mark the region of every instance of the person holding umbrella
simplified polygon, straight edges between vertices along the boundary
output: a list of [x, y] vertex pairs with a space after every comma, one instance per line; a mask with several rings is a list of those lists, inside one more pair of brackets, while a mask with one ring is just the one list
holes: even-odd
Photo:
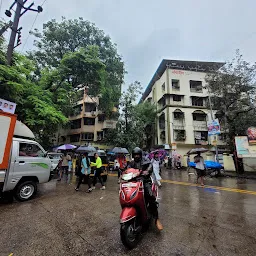
[[201, 181], [201, 186], [204, 186], [204, 178], [206, 174], [205, 170], [205, 166], [204, 159], [201, 155], [201, 153], [202, 152], [198, 151], [196, 156], [194, 157], [194, 161], [196, 165], [197, 177], [197, 184], [198, 182], [199, 177]]

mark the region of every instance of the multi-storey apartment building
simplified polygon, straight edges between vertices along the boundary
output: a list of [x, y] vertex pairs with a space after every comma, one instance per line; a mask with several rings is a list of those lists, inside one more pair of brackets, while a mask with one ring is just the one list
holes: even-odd
[[[181, 154], [185, 154], [189, 149], [203, 145], [209, 145], [211, 148], [211, 141], [208, 136], [207, 121], [212, 119], [208, 103], [209, 95], [205, 79], [207, 73], [220, 68], [225, 63], [172, 60], [163, 60], [160, 64], [144, 93], [140, 101], [148, 101], [157, 104], [158, 112], [158, 118], [156, 127], [155, 144], [160, 145], [167, 144], [172, 145]], [[218, 139], [218, 145], [225, 145], [222, 134]]]
[[69, 116], [69, 124], [64, 128], [59, 129], [58, 133], [56, 134], [54, 144], [58, 145], [66, 143], [65, 144], [69, 143], [75, 145], [81, 145], [90, 144], [97, 147], [101, 148], [105, 148], [105, 146], [102, 142], [107, 129], [115, 129], [117, 121], [107, 119], [104, 113], [98, 109], [99, 102], [100, 98], [88, 95], [88, 89], [85, 87], [83, 87], [78, 90], [78, 101], [74, 103], [73, 112], [71, 116]]

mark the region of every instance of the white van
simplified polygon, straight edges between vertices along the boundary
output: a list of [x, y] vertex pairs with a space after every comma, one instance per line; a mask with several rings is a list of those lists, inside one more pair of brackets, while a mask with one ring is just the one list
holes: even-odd
[[12, 143], [11, 153], [9, 161], [9, 165], [7, 170], [0, 170], [0, 192], [4, 193], [7, 192], [11, 192], [16, 199], [20, 201], [25, 201], [30, 199], [36, 194], [37, 190], [37, 184], [47, 182], [51, 179], [52, 169], [52, 164], [46, 152], [38, 142], [33, 141], [34, 135], [30, 129], [25, 125], [18, 121], [17, 120], [15, 127], [14, 135]]

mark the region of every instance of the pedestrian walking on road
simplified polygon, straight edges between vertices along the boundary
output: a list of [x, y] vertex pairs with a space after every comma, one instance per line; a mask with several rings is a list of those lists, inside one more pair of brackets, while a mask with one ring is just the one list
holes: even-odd
[[156, 152], [155, 151], [154, 156], [151, 161], [153, 168], [152, 178], [153, 178], [155, 184], [156, 184], [160, 187], [161, 187], [161, 183], [160, 180], [162, 179], [159, 173], [160, 173], [160, 161], [158, 152]]
[[71, 154], [66, 155], [68, 156], [68, 170], [66, 182], [69, 184], [72, 184], [70, 183], [73, 175], [71, 174], [73, 174], [72, 169], [72, 158], [74, 158], [69, 155]]
[[84, 179], [88, 184], [88, 190], [85, 192], [90, 193], [92, 191], [91, 184], [90, 173], [91, 175], [90, 160], [88, 156], [88, 153], [84, 153], [83, 157], [81, 161], [81, 167], [82, 167], [77, 186], [75, 189], [77, 191], [78, 191], [81, 184]]
[[204, 159], [201, 155], [201, 152], [197, 152], [197, 155], [194, 157], [194, 161], [196, 165], [197, 179], [197, 184], [198, 182], [199, 177], [201, 181], [201, 186], [204, 186], [204, 178], [206, 174], [205, 170], [205, 166]]
[[105, 187], [101, 176], [102, 168], [102, 161], [98, 154], [96, 152], [94, 155], [96, 162], [91, 162], [91, 166], [95, 166], [96, 168], [95, 172], [94, 173], [93, 185], [92, 189], [95, 189], [95, 186], [97, 182], [97, 178], [98, 179], [102, 186], [101, 189], [104, 190], [105, 190]]
[[63, 176], [63, 174], [66, 174], [67, 176], [68, 172], [68, 161], [71, 159], [69, 155], [67, 155], [66, 151], [62, 157], [61, 168], [59, 173], [59, 177], [58, 181], [62, 181], [61, 180]]

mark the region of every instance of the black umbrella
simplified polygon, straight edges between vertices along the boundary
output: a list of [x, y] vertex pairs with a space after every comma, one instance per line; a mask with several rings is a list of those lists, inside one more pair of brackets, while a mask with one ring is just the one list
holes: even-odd
[[111, 152], [118, 154], [129, 154], [128, 150], [125, 148], [120, 147], [116, 147], [112, 149]]

